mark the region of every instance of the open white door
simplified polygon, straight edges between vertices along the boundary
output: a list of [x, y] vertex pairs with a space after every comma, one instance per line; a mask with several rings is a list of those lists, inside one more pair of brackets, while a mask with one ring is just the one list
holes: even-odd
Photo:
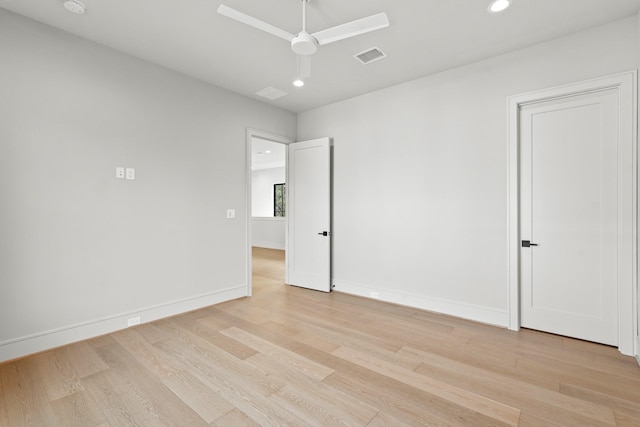
[[331, 246], [330, 219], [330, 141], [328, 137], [319, 139], [289, 144], [288, 150], [287, 209], [288, 224], [287, 241], [287, 256], [286, 283], [292, 285], [326, 292], [330, 292], [330, 250]]

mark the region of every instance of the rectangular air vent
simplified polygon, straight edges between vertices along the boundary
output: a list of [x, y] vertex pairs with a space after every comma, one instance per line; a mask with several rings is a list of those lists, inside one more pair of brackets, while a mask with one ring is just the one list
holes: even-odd
[[353, 56], [365, 65], [370, 63], [381, 59], [386, 58], [387, 55], [380, 49], [376, 47], [366, 50]]
[[285, 96], [289, 94], [288, 93], [274, 87], [269, 86], [257, 92], [256, 91], [256, 95], [266, 98], [270, 100], [274, 100]]

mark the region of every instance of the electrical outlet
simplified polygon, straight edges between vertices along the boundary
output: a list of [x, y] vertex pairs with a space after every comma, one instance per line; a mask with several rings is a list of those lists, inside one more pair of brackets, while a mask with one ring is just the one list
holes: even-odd
[[123, 167], [116, 167], [116, 178], [119, 179], [124, 179], [125, 177], [125, 168]]
[[126, 179], [129, 180], [135, 180], [135, 169], [133, 168], [126, 168], [125, 172], [126, 174]]
[[128, 328], [129, 327], [141, 324], [141, 318], [140, 316], [136, 316], [138, 317], [129, 318], [127, 324]]
[[370, 297], [372, 298], [379, 299], [380, 295], [379, 297], [379, 292], [372, 291], [371, 293], [370, 291]]

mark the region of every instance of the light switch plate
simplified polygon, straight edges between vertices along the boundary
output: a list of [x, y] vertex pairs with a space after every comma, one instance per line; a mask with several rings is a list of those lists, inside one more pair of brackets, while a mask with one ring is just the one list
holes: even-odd
[[129, 180], [135, 180], [135, 169], [133, 168], [126, 168], [126, 179]]
[[125, 177], [125, 168], [123, 167], [116, 167], [116, 178], [119, 179], [124, 179]]
[[227, 212], [227, 219], [235, 219], [236, 217], [236, 213], [235, 209], [228, 209]]

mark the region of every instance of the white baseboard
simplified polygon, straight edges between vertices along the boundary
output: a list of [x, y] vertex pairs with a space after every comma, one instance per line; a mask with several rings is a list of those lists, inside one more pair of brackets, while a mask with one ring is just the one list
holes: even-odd
[[284, 245], [272, 242], [256, 241], [252, 242], [252, 247], [257, 247], [269, 249], [284, 250], [286, 250], [285, 249]]
[[[444, 314], [502, 327], [508, 327], [508, 310], [501, 310], [441, 299], [407, 293], [386, 289], [378, 289], [367, 285], [351, 283], [340, 281], [333, 281], [334, 291], [346, 293], [411, 307]], [[372, 298], [372, 293], [378, 294], [378, 298]]]
[[14, 359], [68, 344], [117, 331], [127, 327], [128, 319], [135, 317], [141, 317], [141, 323], [146, 323], [238, 298], [247, 296], [247, 285], [242, 285], [207, 294], [120, 314], [43, 332], [2, 342], [0, 342], [0, 362]]
[[635, 339], [635, 351], [634, 355], [639, 366], [640, 364], [640, 337], [636, 336]]

